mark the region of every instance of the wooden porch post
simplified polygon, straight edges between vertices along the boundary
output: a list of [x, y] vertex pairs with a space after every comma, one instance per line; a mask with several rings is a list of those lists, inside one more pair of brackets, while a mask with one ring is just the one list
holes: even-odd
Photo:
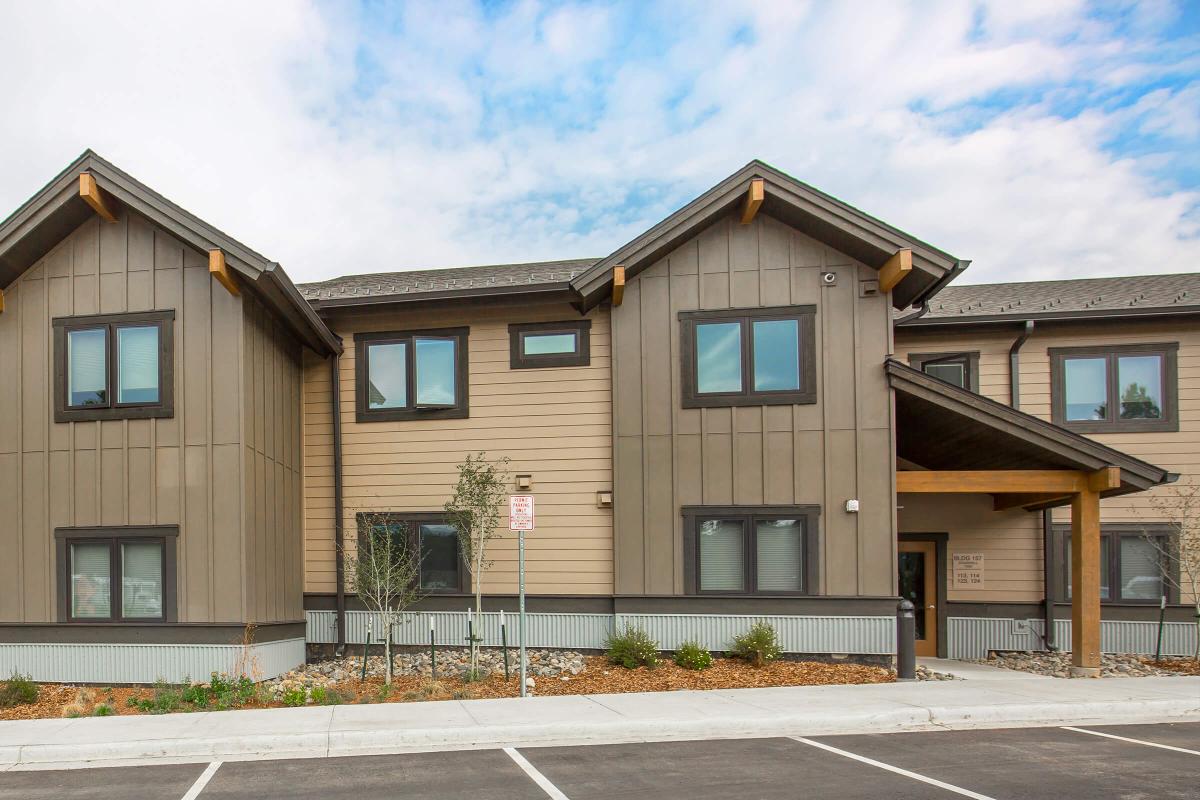
[[1101, 602], [1099, 494], [1089, 489], [1075, 493], [1072, 502], [1071, 570], [1072, 596], [1072, 672], [1076, 676], [1098, 677], [1100, 673], [1100, 612]]

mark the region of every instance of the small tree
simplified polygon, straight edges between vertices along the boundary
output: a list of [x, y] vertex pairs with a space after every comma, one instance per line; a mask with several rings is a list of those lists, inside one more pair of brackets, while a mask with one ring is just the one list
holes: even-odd
[[[482, 576], [491, 564], [487, 551], [489, 542], [500, 534], [500, 522], [509, 488], [508, 457], [493, 462], [488, 460], [486, 452], [475, 455], [468, 454], [458, 468], [458, 480], [451, 498], [444, 506], [448, 522], [457, 528], [461, 554], [470, 575], [475, 596], [475, 610], [478, 615], [482, 612]], [[470, 642], [471, 658], [471, 675], [477, 675], [478, 657], [474, 639]]]
[[1157, 518], [1171, 523], [1171, 532], [1164, 538], [1159, 531], [1144, 529], [1141, 536], [1158, 554], [1164, 588], [1171, 587], [1178, 591], [1182, 598], [1189, 597], [1195, 615], [1196, 643], [1192, 658], [1200, 662], [1200, 484], [1174, 484], [1151, 497], [1149, 503]]
[[390, 685], [393, 679], [392, 634], [394, 626], [400, 623], [407, 608], [419, 599], [419, 555], [409, 541], [409, 531], [406, 525], [389, 520], [385, 514], [360, 514], [361, 530], [357, 549], [353, 551], [343, 550], [349, 586], [366, 606], [383, 621], [385, 645], [385, 684]]

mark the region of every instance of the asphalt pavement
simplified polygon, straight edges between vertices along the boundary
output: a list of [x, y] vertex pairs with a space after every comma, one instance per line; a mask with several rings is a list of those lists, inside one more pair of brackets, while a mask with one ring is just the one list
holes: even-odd
[[1200, 723], [970, 730], [785, 738], [739, 739], [558, 747], [527, 747], [389, 755], [0, 773], [0, 798], [39, 800], [46, 798], [138, 798], [142, 800], [256, 800], [270, 798], [367, 800], [373, 798], [462, 798], [472, 800], [620, 800], [627, 797], [661, 800], [716, 800], [764, 798], [845, 798], [849, 800], [927, 798], [1094, 800], [1101, 798], [1192, 800], [1200, 796]]

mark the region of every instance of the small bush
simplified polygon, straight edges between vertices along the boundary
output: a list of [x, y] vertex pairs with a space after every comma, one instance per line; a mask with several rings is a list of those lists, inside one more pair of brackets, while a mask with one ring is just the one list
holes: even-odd
[[652, 669], [658, 665], [659, 645], [645, 630], [627, 623], [622, 632], [615, 632], [608, 637], [605, 643], [607, 659], [611, 662], [632, 670], [642, 665]]
[[315, 686], [309, 690], [309, 696], [314, 704], [323, 705], [339, 705], [345, 703], [348, 698], [336, 689], [331, 687]]
[[10, 679], [0, 682], [0, 708], [7, 708], [36, 702], [38, 695], [38, 686], [32, 681], [30, 676], [24, 676], [18, 673], [14, 672]]
[[693, 670], [702, 670], [712, 666], [713, 658], [710, 652], [695, 641], [684, 641], [674, 653], [674, 663], [683, 668]]
[[183, 710], [187, 710], [183, 691], [179, 688], [160, 681], [154, 684], [151, 697], [147, 698], [130, 697], [128, 705], [145, 713], [156, 714], [172, 713]]
[[114, 708], [110, 705], [106, 703], [100, 703], [93, 710], [93, 716], [102, 717], [110, 716], [116, 713]]
[[281, 700], [284, 705], [290, 707], [296, 707], [305, 706], [307, 699], [307, 692], [302, 688], [286, 690], [283, 694]]
[[734, 638], [731, 654], [737, 657], [742, 658], [759, 667], [778, 658], [782, 652], [775, 629], [768, 623], [761, 621], [753, 624], [748, 632]]
[[461, 674], [461, 679], [463, 683], [470, 683], [484, 680], [488, 677], [489, 673], [487, 670], [481, 668], [471, 669], [469, 668]]

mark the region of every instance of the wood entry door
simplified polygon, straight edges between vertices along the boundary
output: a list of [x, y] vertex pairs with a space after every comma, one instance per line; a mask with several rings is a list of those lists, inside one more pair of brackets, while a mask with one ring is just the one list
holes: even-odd
[[913, 541], [898, 543], [898, 585], [900, 597], [913, 603], [916, 627], [915, 655], [926, 657], [936, 657], [938, 637], [937, 579], [936, 544], [932, 542]]

